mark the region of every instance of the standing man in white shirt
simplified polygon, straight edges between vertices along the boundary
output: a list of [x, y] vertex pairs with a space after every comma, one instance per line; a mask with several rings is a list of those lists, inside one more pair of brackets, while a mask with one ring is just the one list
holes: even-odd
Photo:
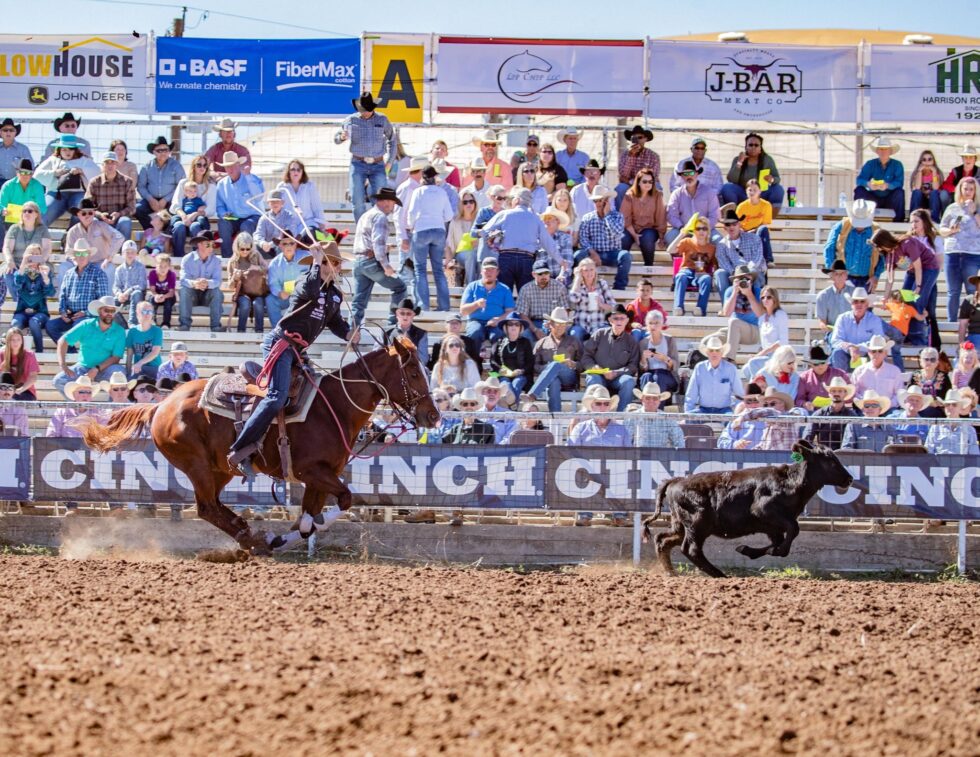
[[430, 165], [422, 173], [422, 186], [413, 191], [407, 215], [407, 225], [411, 233], [411, 249], [415, 267], [415, 279], [418, 298], [415, 302], [426, 310], [430, 309], [427, 265], [431, 261], [437, 296], [437, 311], [449, 311], [450, 298], [445, 266], [449, 259], [445, 251], [447, 226], [453, 215], [452, 208], [444, 189], [436, 184], [437, 170]]

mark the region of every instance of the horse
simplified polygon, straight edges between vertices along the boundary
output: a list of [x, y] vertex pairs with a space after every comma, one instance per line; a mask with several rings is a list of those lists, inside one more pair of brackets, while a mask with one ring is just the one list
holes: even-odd
[[[316, 529], [323, 530], [331, 524], [322, 513], [328, 495], [336, 497], [338, 510], [332, 509], [337, 517], [351, 506], [352, 494], [340, 477], [352, 453], [354, 441], [382, 399], [420, 427], [435, 427], [441, 419], [429, 392], [427, 378], [414, 345], [403, 336], [324, 376], [305, 421], [287, 424], [293, 474], [305, 487], [299, 533], [304, 538]], [[84, 440], [90, 448], [103, 453], [118, 447], [122, 442], [139, 437], [148, 427], [153, 441], [162, 454], [192, 481], [199, 516], [233, 538], [248, 554], [267, 555], [290, 541], [264, 532], [254, 533], [245, 520], [220, 502], [220, 492], [238, 474], [231, 469], [226, 458], [236, 435], [233, 421], [198, 406], [208, 380], [199, 379], [181, 385], [159, 404], [140, 405], [114, 411], [105, 423], [89, 418], [78, 424]], [[253, 464], [258, 471], [280, 478], [282, 467], [275, 427], [271, 427]]]

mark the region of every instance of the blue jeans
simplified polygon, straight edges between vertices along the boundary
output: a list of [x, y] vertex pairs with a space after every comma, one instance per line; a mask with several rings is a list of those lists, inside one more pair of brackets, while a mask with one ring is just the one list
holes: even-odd
[[974, 349], [980, 350], [980, 333], [972, 333], [967, 335], [966, 341], [974, 345]]
[[498, 326], [488, 327], [485, 322], [470, 318], [465, 323], [465, 335], [470, 337], [475, 341], [478, 349], [482, 345], [483, 341], [489, 339], [493, 344], [503, 336], [503, 330]]
[[905, 219], [905, 193], [903, 188], [896, 188], [887, 192], [883, 193], [872, 191], [864, 187], [856, 187], [853, 194], [855, 200], [862, 199], [869, 200], [876, 203], [877, 209], [891, 209], [895, 215], [894, 222], [903, 222]]
[[172, 254], [177, 257], [182, 257], [185, 253], [187, 239], [198, 235], [202, 232], [210, 229], [210, 222], [206, 217], [202, 218], [199, 217], [192, 222], [189, 227], [185, 225], [183, 221], [178, 218], [173, 221], [172, 230]]
[[651, 382], [656, 383], [662, 392], [675, 392], [679, 388], [678, 383], [674, 376], [669, 370], [663, 369], [655, 369], [657, 370], [643, 372], [639, 381], [639, 388], [641, 389]]
[[[48, 192], [46, 196], [46, 201], [47, 209], [43, 215], [43, 219], [45, 226], [49, 227], [71, 208], [78, 208], [84, 196], [84, 191], [68, 191], [66, 192], [60, 192], [60, 200], [55, 192]], [[69, 227], [73, 225], [77, 220], [77, 216], [69, 220]]]
[[214, 289], [200, 290], [182, 287], [179, 292], [179, 329], [186, 331], [191, 329], [193, 307], [208, 307], [210, 316], [210, 327], [213, 332], [221, 329], [221, 319], [223, 308], [223, 294], [220, 289]]
[[930, 214], [933, 220], [938, 224], [941, 220], [943, 212], [950, 202], [950, 198], [949, 193], [944, 190], [934, 188], [928, 193], [928, 199], [920, 189], [916, 189], [911, 192], [909, 212], [926, 207], [930, 210]]
[[401, 278], [394, 276], [388, 276], [380, 264], [376, 259], [359, 256], [353, 265], [353, 274], [355, 282], [355, 287], [352, 304], [353, 324], [357, 325], [361, 323], [375, 284], [379, 285], [390, 290], [390, 308], [392, 315], [398, 303], [404, 298], [406, 291], [406, 286]]
[[232, 246], [235, 235], [241, 232], [247, 232], [253, 235], [260, 219], [259, 215], [254, 215], [234, 220], [218, 219], [218, 231], [221, 242], [221, 254], [223, 258], [232, 258], [233, 250]]
[[[292, 366], [297, 356], [291, 348], [284, 351], [272, 369], [267, 394], [259, 403], [244, 425], [240, 434], [231, 447], [231, 451], [238, 451], [250, 445], [260, 442], [268, 428], [275, 419], [279, 411], [287, 403]], [[279, 330], [272, 330], [264, 338], [262, 344], [264, 358], [268, 356], [273, 346], [283, 336]]]
[[353, 205], [355, 225], [360, 216], [366, 211], [368, 200], [364, 185], [369, 182], [371, 195], [376, 195], [380, 190], [388, 185], [384, 162], [381, 161], [369, 164], [361, 160], [352, 159], [349, 172], [351, 201]]
[[[722, 204], [731, 203], [738, 204], [747, 200], [747, 195], [745, 190], [742, 186], [728, 182], [723, 185], [720, 193]], [[770, 202], [774, 209], [780, 208], [783, 202], [785, 193], [781, 184], [774, 184], [760, 194], [762, 198]]]
[[464, 285], [480, 278], [477, 256], [478, 250], [474, 248], [475, 249], [454, 254], [458, 266], [461, 266], [464, 273]]
[[115, 226], [116, 230], [122, 234], [124, 241], [132, 239], [132, 220], [126, 216], [121, 216], [116, 222]]
[[264, 331], [265, 309], [266, 297], [251, 297], [247, 295], [239, 295], [237, 299], [238, 317], [237, 329], [239, 333], [245, 333], [247, 329], [247, 324], [250, 313], [254, 318], [255, 333], [260, 333]]
[[82, 322], [85, 318], [73, 321], [66, 321], [59, 316], [61, 315], [57, 315], [48, 319], [45, 325], [45, 329], [52, 341], [56, 344], [61, 337], [77, 324]]
[[537, 398], [547, 394], [548, 412], [561, 412], [561, 390], [573, 391], [578, 388], [579, 379], [575, 371], [560, 363], [553, 361], [547, 365], [535, 380], [528, 392]]
[[582, 325], [574, 324], [568, 328], [568, 333], [572, 336], [580, 340], [584, 344], [590, 336], [590, 332], [586, 330]]
[[[121, 373], [125, 376], [125, 366], [118, 363], [115, 363], [97, 374], [92, 383], [109, 380], [114, 373]], [[54, 386], [68, 399], [71, 400], [64, 392], [65, 386], [70, 382], [76, 379], [70, 378], [63, 372], [59, 372], [55, 377], [53, 381]], [[79, 363], [71, 367], [74, 373], [76, 378], [94, 368]]]
[[[625, 290], [628, 285], [628, 277], [632, 261], [632, 256], [628, 250], [612, 250], [604, 252], [596, 251], [603, 266], [613, 266], [617, 269], [612, 288], [616, 290]], [[575, 254], [573, 259], [576, 266], [583, 260], [589, 256], [588, 250], [581, 250]]]
[[688, 268], [681, 268], [675, 279], [674, 306], [683, 310], [685, 296], [688, 286], [693, 283], [698, 289], [697, 307], [704, 313], [706, 313], [711, 290], [712, 280], [711, 275], [704, 273], [698, 273]]
[[23, 312], [15, 313], [12, 317], [12, 325], [22, 330], [29, 330], [33, 338], [34, 346], [34, 353], [43, 353], [43, 335], [45, 325], [49, 319], [48, 313], [36, 313], [29, 315]]
[[764, 256], [764, 258], [768, 264], [772, 264], [774, 262], [770, 232], [766, 225], [761, 225], [753, 230], [759, 238], [762, 244]]
[[968, 296], [972, 296], [977, 288], [968, 282], [969, 278], [976, 275], [980, 269], [980, 255], [962, 253], [958, 252], [947, 252], [945, 256], [945, 269], [948, 289], [947, 304], [948, 320], [954, 322], [958, 320], [961, 296], [961, 290], [965, 289]]
[[627, 406], [633, 401], [634, 397], [633, 392], [636, 387], [636, 378], [628, 374], [623, 374], [616, 378], [611, 380], [606, 379], [602, 376], [597, 374], [589, 374], [586, 380], [586, 387], [594, 385], [601, 385], [606, 387], [610, 392], [618, 395], [618, 402], [617, 411], [624, 412]]
[[430, 303], [427, 266], [430, 261], [436, 288], [437, 310], [448, 311], [450, 306], [450, 297], [448, 283], [443, 265], [446, 231], [440, 227], [413, 232], [411, 242], [412, 254], [415, 264], [415, 277], [418, 300], [415, 304], [426, 310], [431, 310]]
[[528, 385], [528, 380], [527, 376], [523, 375], [511, 378], [501, 378], [501, 384], [510, 388], [514, 395], [514, 396], [519, 398], [524, 389]]
[[526, 254], [507, 252], [501, 252], [498, 259], [499, 269], [498, 280], [506, 287], [519, 292], [522, 287], [533, 280], [532, 269], [535, 256]]
[[[649, 266], [653, 265], [656, 244], [659, 238], [659, 232], [655, 229], [651, 228], [642, 230], [639, 234], [639, 246], [643, 259], [644, 265]], [[623, 250], [630, 251], [635, 243], [632, 235], [625, 231], [621, 243]]]
[[270, 293], [266, 299], [266, 313], [268, 317], [270, 328], [274, 328], [278, 323], [289, 304], [289, 298], [283, 299]]
[[901, 349], [906, 339], [906, 335], [902, 334], [900, 330], [886, 322], [883, 325], [883, 331], [886, 338], [894, 341], [894, 345], [891, 350], [891, 354], [894, 365], [900, 370], [904, 370], [904, 362]]
[[125, 304], [120, 303], [119, 298], [115, 298], [116, 303], [119, 307], [121, 312], [128, 309], [128, 324], [134, 326], [138, 323], [137, 312], [137, 308], [143, 301], [145, 294], [145, 290], [138, 290], [132, 293]]

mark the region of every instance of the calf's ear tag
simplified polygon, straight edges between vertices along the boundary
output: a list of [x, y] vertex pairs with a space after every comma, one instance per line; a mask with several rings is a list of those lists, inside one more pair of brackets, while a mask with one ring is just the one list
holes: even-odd
[[804, 457], [798, 452], [793, 452], [790, 457], [790, 458], [793, 463], [800, 463], [804, 461]]

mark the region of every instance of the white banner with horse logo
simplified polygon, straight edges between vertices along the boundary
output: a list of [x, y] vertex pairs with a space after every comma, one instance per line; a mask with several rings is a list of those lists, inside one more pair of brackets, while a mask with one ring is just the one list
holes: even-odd
[[727, 43], [674, 42], [648, 40], [650, 87], [647, 116], [654, 119], [703, 119], [832, 122], [856, 122], [858, 58], [856, 47], [816, 47]]
[[641, 115], [643, 110], [644, 68], [642, 40], [551, 40], [457, 37], [440, 37], [438, 44], [436, 86], [438, 111], [443, 112], [472, 113], [524, 113], [544, 115]]

